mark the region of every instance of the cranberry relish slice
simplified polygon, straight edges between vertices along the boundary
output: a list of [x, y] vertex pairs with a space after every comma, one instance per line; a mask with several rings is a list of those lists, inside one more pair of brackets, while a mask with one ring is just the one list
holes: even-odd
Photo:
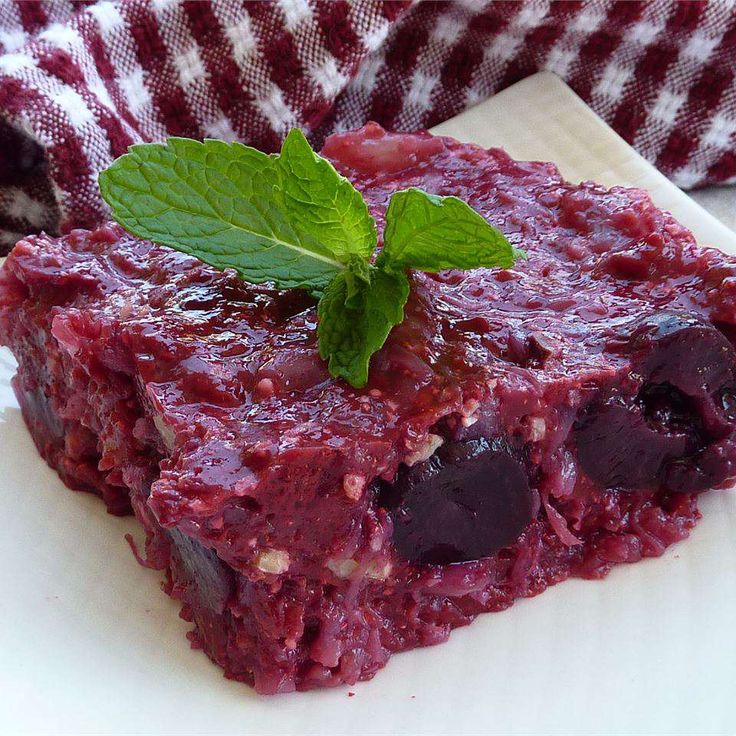
[[192, 638], [232, 676], [267, 694], [370, 679], [395, 651], [439, 642], [481, 612], [498, 610], [570, 576], [603, 577], [612, 565], [658, 554], [686, 535], [697, 519], [697, 492], [728, 483], [736, 474], [736, 359], [734, 348], [736, 262], [717, 251], [697, 247], [690, 233], [639, 190], [567, 184], [552, 164], [513, 161], [505, 154], [423, 134], [390, 134], [371, 126], [329, 138], [323, 153], [362, 191], [380, 227], [390, 193], [412, 186], [464, 199], [530, 256], [513, 269], [414, 275], [405, 319], [373, 359], [369, 385], [361, 391], [330, 377], [317, 352], [315, 303], [306, 293], [248, 285], [178, 252], [134, 238], [113, 224], [55, 239], [39, 235], [19, 241], [0, 274], [0, 336], [19, 359], [15, 390], [38, 449], [69, 486], [99, 493], [115, 514], [132, 510], [147, 531], [147, 563], [167, 571], [168, 589], [196, 627]]

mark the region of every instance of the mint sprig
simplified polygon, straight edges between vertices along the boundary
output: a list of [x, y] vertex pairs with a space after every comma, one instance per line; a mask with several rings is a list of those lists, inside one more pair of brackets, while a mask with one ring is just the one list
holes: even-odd
[[[300, 131], [295, 129], [286, 137], [280, 157], [269, 156], [242, 144], [169, 138], [165, 144], [137, 144], [98, 176], [102, 196], [111, 207], [113, 218], [134, 235], [183, 251], [219, 269], [234, 268], [242, 279], [251, 283], [273, 282], [279, 289], [305, 288], [318, 293], [349, 264], [352, 252], [366, 259], [376, 246], [375, 226], [359, 193], [327, 161], [316, 156]], [[314, 205], [312, 220], [305, 215], [308, 205]]]
[[328, 361], [328, 367], [331, 375], [343, 378], [354, 386], [361, 387], [367, 383], [370, 357], [382, 347], [393, 327], [403, 321], [403, 310], [409, 294], [409, 282], [405, 273], [386, 270], [369, 266], [366, 278], [359, 277], [350, 269], [336, 276], [327, 287], [318, 305], [318, 333], [320, 357]]
[[383, 346], [392, 328], [403, 320], [403, 310], [409, 294], [408, 269], [431, 272], [482, 267], [510, 267], [522, 252], [514, 249], [505, 237], [466, 203], [455, 197], [442, 197], [414, 188], [393, 193], [387, 210], [382, 249], [372, 266], [371, 261], [377, 242], [376, 226], [359, 191], [326, 160], [314, 152], [299, 128], [287, 135], [279, 155], [268, 155], [238, 143], [170, 138], [164, 144], [136, 144], [98, 176], [102, 196], [112, 209], [112, 217], [132, 234], [189, 254], [219, 269], [232, 268], [249, 283], [271, 282], [279, 289], [305, 288], [318, 298], [318, 337], [320, 356], [327, 361], [330, 373], [359, 388], [367, 383], [370, 357]]
[[457, 197], [431, 195], [415, 187], [395, 193], [391, 198], [387, 212], [383, 248], [375, 263], [379, 267], [403, 270], [407, 268], [428, 272], [452, 269], [467, 270], [487, 266], [511, 267], [520, 252], [512, 248], [506, 238], [465, 202]]

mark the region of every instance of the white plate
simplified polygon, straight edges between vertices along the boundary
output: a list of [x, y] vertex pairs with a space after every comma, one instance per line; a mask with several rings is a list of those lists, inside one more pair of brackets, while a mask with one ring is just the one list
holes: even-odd
[[[96, 498], [68, 491], [39, 458], [26, 431], [8, 382], [14, 368], [6, 353], [0, 354], [0, 503], [3, 513], [0, 547], [0, 733], [179, 733], [297, 734], [536, 733], [733, 733], [736, 729], [736, 585], [736, 495], [726, 491], [702, 498], [703, 519], [688, 541], [671, 548], [663, 558], [617, 568], [604, 582], [569, 581], [502, 613], [481, 616], [472, 626], [456, 631], [445, 645], [395, 656], [372, 682], [335, 690], [269, 698], [255, 695], [247, 686], [227, 681], [203, 653], [188, 649], [177, 605], [158, 589], [160, 576], [137, 565], [122, 535], [137, 528], [131, 520], [110, 517]], [[645, 186], [658, 204], [673, 211], [702, 241], [736, 253], [736, 237], [642, 160], [553, 75], [541, 74], [523, 81], [472, 111], [438, 127], [441, 132], [487, 145], [502, 145], [516, 157], [555, 160], [569, 178]]]

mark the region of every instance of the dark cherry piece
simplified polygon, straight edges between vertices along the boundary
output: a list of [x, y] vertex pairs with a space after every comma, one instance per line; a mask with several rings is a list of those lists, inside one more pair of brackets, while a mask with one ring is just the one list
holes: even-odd
[[694, 451], [698, 445], [695, 432], [686, 427], [687, 416], [675, 389], [663, 389], [659, 402], [659, 421], [651, 421], [646, 409], [639, 400], [633, 401], [612, 395], [605, 403], [596, 404], [579, 423], [576, 429], [577, 452], [580, 463], [590, 477], [607, 488], [649, 488], [659, 474], [664, 463]]
[[190, 585], [196, 585], [198, 598], [201, 605], [214, 613], [221, 614], [234, 590], [233, 573], [218, 557], [215, 552], [205, 547], [197, 541], [183, 534], [177, 530], [173, 529], [168, 532], [175, 551], [181, 561], [181, 571], [190, 577]]
[[613, 394], [591, 407], [577, 424], [575, 433], [578, 455], [582, 466], [591, 478], [606, 487], [636, 488], [661, 486], [672, 491], [691, 492], [709, 487], [727, 459], [712, 457], [713, 450], [708, 450], [708, 456], [700, 452], [708, 442], [726, 436], [734, 430], [734, 415], [732, 401], [736, 362], [734, 348], [722, 333], [709, 323], [695, 316], [664, 312], [647, 318], [636, 326], [625, 346], [625, 351], [632, 355], [632, 371], [645, 381], [636, 398]]
[[631, 349], [634, 356], [633, 368], [649, 382], [657, 384], [669, 383], [687, 395], [696, 398], [708, 397], [727, 382], [733, 380], [736, 357], [733, 347], [726, 337], [710, 323], [696, 316], [664, 312], [646, 318], [632, 334]]
[[394, 483], [383, 485], [380, 502], [391, 510], [394, 523], [394, 543], [401, 557], [420, 563], [447, 564], [478, 559], [492, 554], [514, 542], [532, 518], [532, 497], [525, 468], [511, 453], [503, 441], [482, 439], [461, 442], [448, 441], [429, 459], [410, 468], [402, 466]]

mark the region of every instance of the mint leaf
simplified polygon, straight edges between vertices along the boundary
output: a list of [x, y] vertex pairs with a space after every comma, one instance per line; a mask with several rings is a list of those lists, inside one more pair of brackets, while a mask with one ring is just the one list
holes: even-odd
[[371, 267], [369, 282], [356, 278], [352, 269], [339, 273], [327, 287], [318, 305], [318, 333], [320, 357], [329, 361], [328, 366], [331, 375], [343, 378], [354, 387], [361, 388], [367, 383], [370, 357], [383, 346], [392, 328], [403, 321], [405, 304], [409, 293], [409, 281], [403, 272], [393, 273]]
[[330, 162], [313, 151], [300, 129], [294, 127], [285, 140], [276, 164], [283, 174], [278, 185], [284, 197], [284, 205], [288, 209], [290, 222], [302, 232], [307, 233], [323, 246], [329, 249], [341, 262], [345, 262], [355, 255], [367, 260], [372, 255], [377, 243], [375, 223], [361, 195], [346, 178], [338, 174]]
[[383, 346], [392, 328], [402, 321], [410, 287], [406, 269], [429, 271], [513, 265], [515, 257], [526, 257], [480, 215], [458, 198], [432, 195], [415, 188], [394, 193], [385, 216], [384, 246], [373, 267], [371, 260], [377, 241], [376, 226], [361, 195], [327, 160], [314, 153], [300, 129], [290, 131], [278, 155], [268, 155], [238, 143], [170, 138], [164, 144], [137, 144], [98, 176], [102, 195], [112, 209], [112, 217], [133, 234], [189, 254], [219, 269], [233, 268], [243, 280], [253, 283], [272, 282], [279, 288], [305, 288], [318, 297], [318, 338], [320, 357], [329, 361], [329, 372], [358, 388], [366, 385], [371, 356]]
[[510, 267], [520, 252], [516, 251], [502, 234], [466, 203], [457, 197], [432, 195], [416, 188], [396, 192], [391, 198], [387, 212], [383, 248], [376, 263], [377, 267], [395, 270], [414, 269], [429, 272], [436, 272], [449, 269], [467, 270], [482, 267]]
[[[241, 144], [209, 140], [202, 143], [189, 139], [169, 138], [165, 144], [143, 144], [134, 146], [99, 176], [102, 195], [111, 207], [114, 218], [128, 230], [136, 235], [190, 254], [217, 268], [234, 268], [243, 279], [252, 283], [272, 282], [279, 288], [306, 288], [319, 293], [334, 276], [347, 266], [352, 239], [335, 248], [335, 238], [322, 240], [324, 225], [308, 220], [303, 213], [308, 204], [308, 184], [303, 185], [301, 208], [292, 206], [298, 195], [293, 187], [284, 183], [287, 177], [277, 159]], [[325, 178], [327, 191], [334, 191], [335, 200], [346, 210], [344, 180], [328, 165], [311, 172], [315, 190], [319, 190], [317, 178]], [[362, 255], [366, 252], [365, 230], [374, 224], [367, 211], [355, 213], [346, 230], [356, 230], [356, 255]]]

